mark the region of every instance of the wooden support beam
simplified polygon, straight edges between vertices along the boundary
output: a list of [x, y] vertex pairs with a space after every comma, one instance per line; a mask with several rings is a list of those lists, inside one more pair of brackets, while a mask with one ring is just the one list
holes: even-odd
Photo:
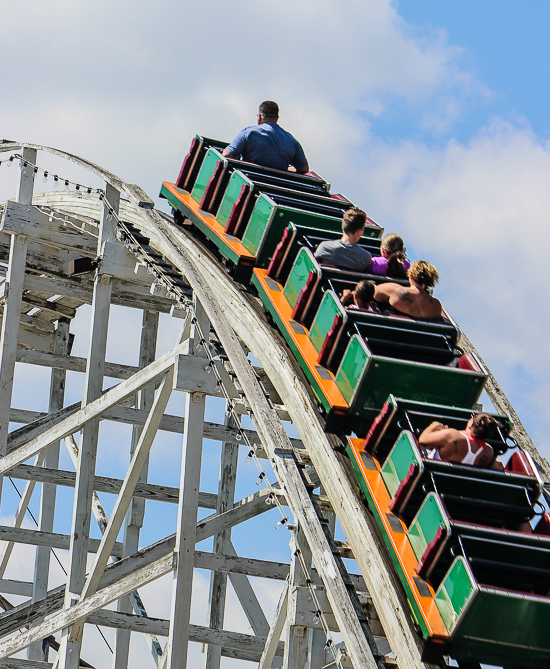
[[[64, 606], [67, 612], [78, 598], [84, 586], [86, 575], [86, 562], [87, 556], [86, 545], [89, 534], [91, 517], [90, 510], [92, 503], [99, 425], [99, 416], [94, 416], [82, 426], [80, 448], [74, 497], [69, 564]], [[108, 276], [98, 273], [95, 278], [84, 394], [81, 411], [87, 411], [93, 403], [101, 401], [108, 393], [102, 396], [109, 316], [110, 312], [111, 284]], [[96, 253], [100, 251], [104, 243], [115, 239], [116, 222], [115, 215], [119, 210], [120, 192], [107, 184], [105, 194]], [[70, 635], [70, 629], [64, 628], [62, 634], [59, 660], [63, 669], [78, 669], [79, 664], [81, 639], [73, 640]]]
[[[236, 483], [238, 459], [238, 446], [226, 441], [222, 446], [218, 491], [217, 514], [222, 513], [233, 507]], [[225, 610], [227, 576], [224, 572], [212, 571], [210, 578], [209, 603], [209, 627], [216, 629], [223, 629]], [[205, 669], [219, 669], [221, 657], [221, 647], [216, 645], [208, 645], [205, 650], [204, 659]], [[228, 529], [213, 536], [213, 553], [223, 554], [227, 553], [232, 531]], [[235, 427], [234, 419], [226, 414], [225, 424], [231, 427]]]
[[[147, 417], [147, 411], [125, 406], [115, 406], [101, 415], [102, 419], [134, 425], [144, 425]], [[238, 430], [221, 424], [205, 421], [204, 426], [204, 438], [220, 441], [230, 442], [236, 444], [242, 444], [242, 440], [238, 439]], [[11, 408], [10, 413], [10, 421], [17, 423], [26, 423], [44, 419], [37, 434], [45, 430], [47, 425], [52, 425], [56, 421], [55, 417], [45, 413], [17, 409]], [[183, 417], [166, 414], [161, 420], [159, 429], [170, 432], [183, 434], [185, 420]], [[257, 455], [261, 458], [267, 457], [255, 430], [245, 429], [244, 432], [250, 441], [257, 446]], [[9, 436], [8, 447], [8, 453], [15, 447], [15, 442], [19, 446], [30, 437], [23, 438], [23, 432], [17, 441], [12, 441], [18, 431], [12, 431]], [[294, 448], [303, 450], [301, 439], [291, 438], [291, 442]], [[79, 403], [71, 406], [75, 412], [78, 408]], [[109, 362], [106, 366], [108, 370]]]
[[[20, 465], [11, 471], [10, 475], [14, 478], [25, 480], [34, 480], [38, 482], [73, 487], [75, 486], [76, 473], [67, 470], [51, 469], [43, 467], [34, 467], [30, 465]], [[133, 496], [141, 499], [166, 502], [174, 504], [178, 504], [179, 488], [172, 487], [149, 483], [137, 483]], [[95, 475], [93, 487], [98, 492], [104, 492], [112, 494], [119, 494], [123, 480]], [[199, 506], [203, 508], [216, 509], [217, 494], [212, 493], [199, 492]]]
[[[13, 633], [21, 628], [31, 624], [42, 616], [48, 615], [62, 608], [65, 586], [63, 585], [49, 591], [45, 599], [34, 602], [26, 602], [15, 607], [11, 610], [0, 614], [0, 638]], [[172, 553], [175, 545], [175, 535], [172, 535], [140, 551], [134, 555], [113, 563], [107, 567], [100, 587], [106, 587], [135, 572], [140, 568], [148, 566]]]
[[289, 590], [289, 577], [287, 579], [280, 597], [273, 621], [261, 656], [258, 669], [271, 669], [280, 637], [286, 621], [288, 604]]
[[[139, 536], [145, 513], [145, 501], [135, 497], [135, 492], [127, 514], [124, 532], [124, 555], [131, 555], [139, 550]], [[158, 312], [143, 311], [139, 366], [142, 369], [154, 361], [156, 353], [159, 318]], [[127, 669], [129, 657], [130, 639], [130, 632], [126, 630], [118, 630], [116, 634], [112, 665], [113, 669]], [[142, 411], [149, 412], [154, 403], [154, 384], [150, 384], [138, 392], [136, 404]], [[118, 599], [117, 610], [122, 613], [131, 613], [133, 608], [138, 609], [141, 615], [145, 614], [144, 606], [139, 606], [137, 601], [132, 602], [130, 598]], [[162, 649], [156, 638], [148, 634], [147, 641], [157, 665], [162, 653]], [[132, 428], [132, 438], [130, 448], [130, 456], [134, 454], [142, 433], [142, 426], [134, 424]], [[139, 477], [138, 485], [147, 482], [148, 472], [148, 459]]]
[[33, 583], [31, 582], [8, 579], [0, 579], [0, 592], [7, 594], [11, 594], [26, 597], [31, 597], [33, 590]]
[[[148, 285], [112, 278], [112, 304], [148, 310], [156, 312], [169, 313], [174, 303], [172, 299], [158, 295], [151, 295]], [[67, 278], [40, 276], [33, 274], [25, 274], [24, 289], [26, 290], [70, 297], [78, 299], [85, 303], [91, 304], [93, 296], [93, 283], [88, 283], [80, 277]], [[31, 250], [35, 247], [29, 242], [29, 261], [26, 266], [30, 269], [34, 269], [31, 263], [32, 259]], [[2, 258], [0, 243], [0, 261]]]
[[0, 225], [0, 230], [13, 235], [23, 235], [48, 246], [65, 250], [85, 256], [95, 258], [97, 254], [97, 241], [95, 237], [82, 232], [78, 226], [72, 224], [71, 217], [67, 215], [65, 223], [59, 220], [59, 215], [45, 214], [36, 207], [29, 207], [25, 204], [7, 200]]
[[[12, 528], [20, 528], [26, 515], [27, 511], [35, 486], [35, 481], [32, 480], [27, 482], [16, 511], [12, 524]], [[14, 541], [8, 540], [1, 549], [0, 554], [0, 578], [3, 578], [14, 546]], [[40, 468], [45, 458], [45, 454], [38, 454], [35, 459], [34, 466]]]
[[[36, 550], [32, 600], [36, 601], [45, 597], [47, 593], [51, 551], [48, 547], [38, 546]], [[53, 533], [56, 495], [56, 486], [49, 484], [42, 485], [40, 505], [39, 530], [48, 533]], [[49, 412], [54, 413], [62, 409], [64, 404], [66, 375], [65, 370], [51, 369]], [[65, 318], [58, 320], [54, 337], [54, 354], [64, 355], [68, 353], [70, 345], [69, 323]], [[56, 442], [40, 455], [44, 455], [44, 466], [56, 470], [59, 464], [60, 442]], [[28, 659], [42, 661], [48, 659], [44, 655], [42, 644], [35, 644], [28, 649]]]
[[[0, 540], [31, 545], [53, 548], [64, 550], [68, 550], [70, 546], [70, 535], [42, 531], [4, 525], [0, 525]], [[97, 553], [100, 545], [100, 540], [89, 538], [87, 544], [86, 552]], [[122, 542], [114, 542], [112, 549], [111, 554], [117, 557], [122, 557]]]
[[[171, 620], [166, 659], [167, 669], [186, 669], [188, 648], [195, 545], [196, 541], [200, 541], [196, 520], [197, 516], [203, 436], [203, 427], [205, 411], [205, 395], [198, 393], [187, 393], [185, 399], [185, 412], [186, 420], [183, 438], [183, 453], [180, 481], [180, 498], [178, 509], [176, 548], [178, 562], [174, 575], [172, 589]], [[189, 344], [193, 344], [193, 353], [207, 360], [205, 348], [208, 344], [210, 324], [201, 304], [195, 300], [196, 323], [192, 326], [193, 338], [189, 340]]]
[[[140, 586], [145, 585], [174, 570], [174, 556], [170, 554], [165, 557], [122, 578], [113, 584], [101, 589], [91, 597], [68, 608], [62, 610], [48, 618], [45, 622], [6, 641], [0, 643], [0, 661], [22, 650], [32, 643], [39, 641], [61, 630], [69, 627], [90, 614], [104, 607]], [[59, 652], [63, 652], [63, 641]], [[67, 659], [62, 659], [67, 665]], [[79, 658], [77, 658], [77, 668]]]
[[[0, 474], [4, 474], [16, 466], [22, 463], [56, 441], [82, 429], [88, 422], [100, 416], [107, 410], [120, 402], [137, 391], [142, 387], [163, 374], [167, 369], [173, 365], [175, 356], [181, 351], [181, 344], [174, 349], [158, 359], [146, 368], [138, 372], [128, 380], [110, 389], [83, 408], [57, 423], [38, 436], [31, 439], [11, 452], [0, 460]], [[67, 407], [67, 413], [71, 411], [74, 407]]]
[[[104, 533], [94, 562], [85, 582], [81, 595], [81, 601], [93, 596], [96, 592], [127, 511], [132, 499], [133, 493], [142, 471], [157, 432], [159, 423], [169, 400], [172, 391], [173, 377], [173, 371], [169, 370], [165, 375], [152, 407], [147, 421], [141, 434], [125, 478], [106, 529]], [[73, 627], [71, 634], [71, 641], [77, 641], [81, 633], [83, 620]]]
[[[215, 630], [209, 627], [194, 625], [190, 625], [189, 640], [198, 643], [204, 643], [237, 650], [249, 651], [260, 655], [265, 644], [266, 638], [222, 630]], [[107, 627], [131, 630], [137, 632], [155, 634], [159, 636], [168, 636], [170, 620], [144, 617], [121, 613], [103, 609], [95, 612], [89, 616], [89, 622]], [[285, 643], [279, 642], [275, 651], [276, 656], [282, 656]]]
[[0, 456], [5, 456], [7, 449], [9, 418], [16, 358], [17, 342], [21, 312], [21, 303], [27, 246], [26, 237], [12, 235], [11, 242], [9, 267], [4, 286], [7, 293], [4, 302], [0, 340]]

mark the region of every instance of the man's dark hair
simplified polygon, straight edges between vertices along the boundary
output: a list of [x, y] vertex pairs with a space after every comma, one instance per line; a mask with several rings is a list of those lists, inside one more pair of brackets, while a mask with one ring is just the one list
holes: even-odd
[[473, 436], [480, 439], [484, 439], [490, 436], [497, 429], [498, 425], [497, 421], [492, 417], [485, 413], [477, 413], [472, 418], [472, 423], [471, 432]]
[[364, 228], [366, 222], [367, 216], [365, 212], [357, 207], [354, 207], [349, 209], [344, 213], [342, 225], [342, 229], [345, 234], [353, 234]]
[[279, 107], [277, 103], [270, 100], [268, 100], [261, 103], [259, 107], [259, 111], [260, 115], [264, 118], [274, 118], [278, 119], [279, 115]]

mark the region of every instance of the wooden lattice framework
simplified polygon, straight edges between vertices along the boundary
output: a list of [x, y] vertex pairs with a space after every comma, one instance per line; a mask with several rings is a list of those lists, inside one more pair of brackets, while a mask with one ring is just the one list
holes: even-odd
[[[127, 668], [130, 632], [145, 634], [151, 650], [151, 667], [186, 668], [188, 641], [205, 643], [204, 669], [218, 669], [222, 656], [251, 661], [263, 669], [274, 667], [318, 669], [328, 666], [423, 668], [420, 645], [404, 597], [371, 521], [337, 451], [338, 441], [323, 433], [314, 400], [280, 337], [270, 328], [257, 302], [233, 283], [221, 265], [165, 215], [157, 211], [143, 190], [80, 158], [50, 148], [3, 141], [0, 156], [20, 152], [22, 166], [16, 198], [1, 204], [0, 261], [8, 265], [5, 280], [0, 287], [3, 308], [0, 347], [0, 472], [27, 482], [13, 525], [0, 527], [4, 547], [0, 560], [0, 604], [0, 667], [55, 667], [70, 669], [88, 665], [80, 658], [81, 637], [89, 623], [117, 628], [113, 668]], [[231, 528], [265, 512], [267, 497], [276, 497], [293, 521], [290, 563], [282, 564], [238, 556], [231, 541]], [[257, 455], [273, 469], [277, 483], [236, 502], [235, 483], [241, 435], [230, 415], [222, 423], [205, 422], [205, 396], [220, 396], [220, 378], [231, 405], [250, 413], [256, 430], [246, 430], [247, 441], [257, 445]], [[47, 151], [74, 162], [104, 180], [104, 197], [81, 191], [32, 195], [38, 151]], [[139, 367], [104, 361], [110, 304], [122, 304], [144, 312]], [[100, 419], [132, 423], [131, 460], [124, 481], [94, 475]], [[184, 279], [188, 303], [165, 289], [117, 238], [117, 218], [130, 222]], [[183, 458], [180, 489], [147, 482], [148, 455], [158, 429], [183, 433]], [[51, 367], [49, 410], [46, 414], [11, 406], [15, 361]], [[179, 505], [175, 534], [142, 549], [139, 540], [147, 499]], [[149, 618], [138, 588], [170, 572], [174, 576], [170, 620]], [[202, 441], [205, 437], [223, 442], [218, 495], [199, 492]], [[195, 567], [212, 570], [208, 626], [193, 625], [188, 620]], [[13, 582], [2, 578], [15, 541], [36, 545], [34, 582]], [[91, 304], [92, 312], [87, 359], [70, 355], [70, 322], [82, 304]], [[279, 579], [285, 583], [274, 621], [268, 622], [248, 577]], [[240, 634], [224, 629], [224, 606], [228, 577], [255, 634]], [[182, 332], [172, 351], [155, 357], [159, 312], [182, 318]], [[75, 487], [71, 534], [54, 534], [56, 487]], [[67, 586], [47, 590], [51, 548], [69, 549]], [[65, 407], [64, 387], [67, 370], [86, 373], [83, 403]], [[21, 527], [35, 485], [41, 486], [40, 528], [36, 531]], [[80, 278], [67, 276], [68, 262], [77, 257], [100, 259], [95, 270]], [[185, 393], [185, 420], [165, 413], [169, 397], [177, 390]], [[516, 417], [516, 435], [533, 456], [548, 481], [548, 464], [539, 456]], [[513, 413], [502, 392], [491, 376], [489, 391], [498, 409]], [[61, 442], [68, 448], [77, 473], [58, 469]], [[110, 518], [102, 510], [97, 491], [118, 495]], [[343, 644], [327, 649], [323, 624], [342, 634]], [[348, 575], [341, 557], [355, 556], [361, 575]], [[290, 417], [301, 438], [289, 440], [280, 419]], [[92, 514], [101, 527], [102, 541], [89, 539]], [[336, 517], [346, 536], [345, 544], [332, 539]], [[213, 536], [212, 552], [197, 551], [194, 544]], [[118, 379], [120, 383], [103, 392], [104, 376]], [[8, 594], [22, 595], [27, 601], [13, 608]], [[249, 349], [262, 367], [253, 369], [246, 356]], [[212, 514], [197, 524], [200, 507], [212, 510]], [[89, 552], [95, 555], [91, 569], [85, 573]], [[9, 433], [9, 421], [26, 425]], [[7, 659], [24, 650], [28, 659]], [[115, 541], [124, 525], [124, 542]], [[116, 600], [117, 612], [104, 608]]]

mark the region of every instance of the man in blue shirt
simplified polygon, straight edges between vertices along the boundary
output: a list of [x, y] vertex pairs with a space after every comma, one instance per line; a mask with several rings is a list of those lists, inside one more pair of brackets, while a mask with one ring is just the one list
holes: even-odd
[[265, 101], [260, 105], [257, 117], [257, 125], [244, 128], [223, 152], [223, 156], [285, 171], [291, 166], [296, 172], [304, 174], [309, 171], [308, 161], [301, 145], [293, 136], [278, 125], [279, 110], [278, 103], [271, 101]]

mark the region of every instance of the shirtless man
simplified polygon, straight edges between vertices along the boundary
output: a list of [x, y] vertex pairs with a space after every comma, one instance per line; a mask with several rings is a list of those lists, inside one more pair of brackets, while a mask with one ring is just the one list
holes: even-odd
[[393, 283], [385, 283], [377, 285], [374, 298], [376, 302], [388, 302], [391, 307], [397, 311], [415, 318], [428, 319], [437, 319], [441, 317], [442, 307], [440, 302], [429, 294], [428, 290], [434, 286], [439, 279], [439, 275], [436, 269], [431, 263], [421, 260], [416, 260], [408, 270], [409, 288]]
[[429, 425], [420, 435], [418, 439], [420, 445], [427, 449], [435, 449], [431, 459], [485, 467], [489, 467], [493, 459], [493, 449], [483, 439], [489, 436], [496, 423], [495, 419], [484, 413], [477, 413], [468, 422], [465, 430], [461, 431], [451, 428], [436, 421]]

